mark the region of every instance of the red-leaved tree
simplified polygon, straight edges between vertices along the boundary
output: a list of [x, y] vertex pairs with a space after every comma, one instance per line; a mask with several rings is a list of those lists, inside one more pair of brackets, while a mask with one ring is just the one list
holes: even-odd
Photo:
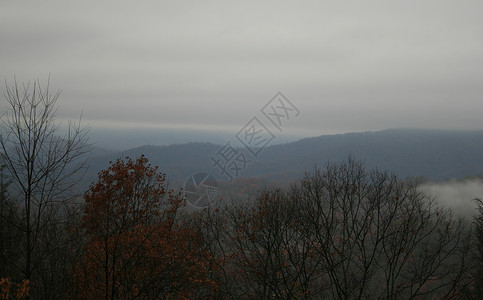
[[129, 158], [118, 160], [107, 169], [99, 173], [99, 181], [92, 185], [84, 197], [86, 203], [81, 227], [87, 238], [83, 255], [74, 269], [71, 297], [82, 299], [155, 299], [173, 296], [178, 297], [196, 297], [201, 290], [213, 287], [212, 281], [205, 279], [206, 266], [202, 258], [204, 254], [199, 252], [199, 235], [179, 219], [180, 209], [184, 205], [182, 197], [172, 190], [167, 190], [165, 176], [158, 173], [157, 167], [151, 167], [146, 157], [142, 156], [135, 161]]

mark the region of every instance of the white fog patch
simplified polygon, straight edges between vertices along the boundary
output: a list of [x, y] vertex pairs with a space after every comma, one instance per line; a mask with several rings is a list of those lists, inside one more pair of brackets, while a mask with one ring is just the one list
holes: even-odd
[[473, 199], [478, 198], [483, 199], [483, 180], [479, 179], [469, 179], [467, 180], [456, 180], [438, 183], [426, 183], [421, 185], [422, 190], [431, 196], [436, 198], [437, 202], [453, 210], [456, 216], [472, 216], [475, 212], [476, 205]]

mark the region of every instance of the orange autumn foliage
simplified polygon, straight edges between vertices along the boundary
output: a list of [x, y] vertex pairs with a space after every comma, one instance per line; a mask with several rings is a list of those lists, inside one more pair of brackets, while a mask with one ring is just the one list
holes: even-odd
[[[12, 284], [8, 278], [0, 278], [0, 299], [10, 299], [10, 296]], [[15, 292], [15, 298], [13, 299], [22, 299], [28, 296], [29, 294], [29, 280], [23, 280], [22, 282], [17, 284], [17, 288]]]
[[142, 156], [135, 161], [130, 159], [118, 160], [107, 169], [99, 173], [99, 181], [92, 185], [84, 197], [86, 203], [81, 227], [87, 236], [84, 253], [75, 267], [73, 274], [73, 282], [70, 297], [80, 299], [155, 299], [173, 296], [178, 297], [194, 297], [204, 288], [213, 288], [213, 283], [205, 277], [207, 267], [198, 246], [199, 242], [199, 235], [179, 219], [180, 208], [184, 205], [183, 199], [173, 191], [166, 188], [165, 177], [157, 172], [157, 167], [151, 167], [146, 157]]

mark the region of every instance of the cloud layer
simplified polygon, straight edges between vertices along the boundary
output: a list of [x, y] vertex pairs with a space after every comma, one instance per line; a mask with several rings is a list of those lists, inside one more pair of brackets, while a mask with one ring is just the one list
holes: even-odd
[[483, 25], [481, 1], [297, 1], [245, 1], [241, 2], [219, 1], [57, 1], [0, 1], [0, 73], [10, 82], [15, 74], [20, 82], [35, 78], [45, 80], [50, 72], [53, 86], [63, 90], [60, 114], [61, 118], [77, 117], [81, 110], [86, 121], [94, 126], [111, 126], [210, 129], [237, 131], [278, 91], [284, 92], [301, 111], [300, 117], [286, 127], [286, 131], [305, 135], [402, 127], [469, 129], [483, 129], [483, 84]]

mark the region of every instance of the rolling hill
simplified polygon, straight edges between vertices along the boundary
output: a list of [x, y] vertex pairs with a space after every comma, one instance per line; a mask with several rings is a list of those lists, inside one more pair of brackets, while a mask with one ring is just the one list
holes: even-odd
[[[377, 168], [393, 172], [403, 178], [408, 176], [423, 177], [433, 180], [442, 180], [483, 174], [483, 131], [461, 131], [406, 129], [390, 129], [381, 131], [327, 135], [302, 139], [295, 142], [270, 146], [262, 149], [256, 157], [241, 149], [250, 161], [237, 177], [261, 177], [276, 181], [285, 181], [300, 178], [306, 170], [312, 170], [315, 165], [323, 166], [328, 162], [334, 162], [346, 160], [350, 156], [363, 161], [367, 168]], [[89, 169], [83, 181], [83, 186], [95, 181], [97, 172], [107, 167], [109, 162], [117, 158], [128, 156], [134, 158], [144, 154], [153, 165], [158, 165], [161, 171], [167, 173], [170, 182], [177, 183], [197, 172], [207, 172], [222, 180], [227, 178], [220, 175], [220, 170], [215, 168], [211, 159], [223, 146], [210, 143], [189, 143], [166, 146], [153, 146], [147, 145], [120, 152], [105, 152], [97, 150], [97, 154], [92, 154], [88, 161]]]

